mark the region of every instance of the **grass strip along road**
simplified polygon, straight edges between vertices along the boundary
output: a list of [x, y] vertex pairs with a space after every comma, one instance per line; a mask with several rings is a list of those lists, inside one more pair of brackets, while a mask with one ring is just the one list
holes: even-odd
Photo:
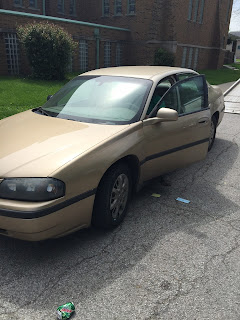
[[[34, 80], [29, 78], [25, 78], [9, 76], [0, 76], [0, 119], [4, 118], [17, 113], [43, 105], [46, 102], [47, 96], [56, 93], [62, 86], [77, 74], [69, 74], [66, 80], [62, 81], [54, 81]], [[232, 64], [235, 68], [239, 69], [238, 71], [227, 69], [226, 68], [217, 70], [200, 70], [199, 73], [201, 74], [205, 74], [208, 82], [214, 85], [235, 81], [240, 78], [240, 64]]]

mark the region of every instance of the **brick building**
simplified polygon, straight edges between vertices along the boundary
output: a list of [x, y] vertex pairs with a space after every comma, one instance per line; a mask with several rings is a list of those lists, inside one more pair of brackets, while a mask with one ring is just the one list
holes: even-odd
[[75, 71], [83, 71], [101, 67], [124, 65], [153, 65], [155, 49], [162, 47], [174, 53], [176, 66], [188, 67], [193, 69], [216, 68], [221, 67], [223, 63], [233, 0], [109, 0], [0, 0], [0, 74], [13, 74], [29, 72], [27, 61], [18, 43], [16, 33], [16, 26], [32, 22], [48, 21], [64, 27], [79, 44], [70, 64], [69, 68]]

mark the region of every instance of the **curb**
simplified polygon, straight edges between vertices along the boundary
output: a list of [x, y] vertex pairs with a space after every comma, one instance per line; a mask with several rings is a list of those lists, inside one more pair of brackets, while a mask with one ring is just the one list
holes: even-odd
[[237, 86], [240, 82], [240, 77], [230, 88], [226, 90], [223, 94], [224, 97]]

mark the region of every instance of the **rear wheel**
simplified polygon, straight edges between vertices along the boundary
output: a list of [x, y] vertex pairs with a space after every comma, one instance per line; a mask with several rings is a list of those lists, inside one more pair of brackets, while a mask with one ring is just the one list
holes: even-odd
[[99, 185], [96, 196], [94, 206], [92, 220], [92, 224], [98, 227], [108, 228], [112, 228], [119, 225], [125, 217], [127, 210], [130, 198], [132, 187], [132, 179], [130, 171], [128, 166], [124, 163], [120, 163], [115, 165], [107, 171]]
[[217, 124], [217, 120], [215, 116], [212, 116], [211, 121], [211, 126], [210, 131], [209, 142], [208, 151], [210, 151], [213, 145], [215, 140], [216, 130]]

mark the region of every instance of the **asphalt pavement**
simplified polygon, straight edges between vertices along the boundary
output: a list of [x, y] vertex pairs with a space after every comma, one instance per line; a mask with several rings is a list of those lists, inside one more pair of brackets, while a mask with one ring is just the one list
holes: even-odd
[[[56, 319], [56, 308], [65, 302], [74, 301], [77, 313], [70, 319], [93, 320], [153, 320], [157, 319], [198, 320], [208, 319], [215, 320], [239, 320], [240, 316], [240, 199], [239, 195], [240, 161], [239, 149], [240, 141], [239, 115], [226, 113], [222, 122], [218, 129], [215, 144], [205, 160], [184, 169], [178, 170], [151, 182], [134, 197], [128, 215], [123, 224], [112, 232], [105, 232], [92, 229], [84, 230], [61, 239], [48, 241], [38, 244], [0, 237], [0, 273], [1, 277], [0, 296], [0, 320], [49, 320]], [[176, 201], [177, 196], [191, 201], [189, 205]], [[158, 198], [152, 197], [153, 192], [162, 195]]]

